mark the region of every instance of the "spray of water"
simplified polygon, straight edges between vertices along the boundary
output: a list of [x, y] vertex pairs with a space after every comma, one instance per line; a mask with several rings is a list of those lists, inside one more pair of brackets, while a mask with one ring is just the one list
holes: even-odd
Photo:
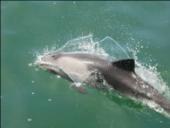
[[[143, 47], [138, 41], [138, 46], [134, 48], [131, 47], [127, 44], [122, 44], [122, 45], [112, 38], [108, 36], [99, 41], [94, 41], [93, 39], [93, 35], [90, 34], [90, 35], [80, 37], [70, 40], [67, 42], [61, 47], [60, 48], [55, 46], [50, 49], [47, 47], [44, 49], [42, 53], [36, 53], [37, 59], [41, 57], [42, 55], [47, 54], [53, 52], [73, 52], [77, 53], [81, 52], [82, 53], [86, 53], [97, 54], [101, 56], [104, 56], [113, 61], [116, 60], [131, 58], [134, 58], [136, 63], [136, 67], [135, 69], [136, 73], [151, 85], [158, 90], [159, 90], [159, 92], [167, 97], [170, 97], [170, 92], [168, 87], [161, 77], [159, 71], [158, 73], [157, 68], [156, 66], [152, 66], [148, 64], [144, 66], [144, 64], [139, 61], [138, 54], [140, 52], [140, 48], [144, 48]], [[156, 111], [161, 113], [165, 113], [159, 106], [154, 103], [150, 101], [142, 100], [142, 102], [152, 108]], [[77, 83], [74, 84], [78, 86], [83, 86], [83, 84]]]

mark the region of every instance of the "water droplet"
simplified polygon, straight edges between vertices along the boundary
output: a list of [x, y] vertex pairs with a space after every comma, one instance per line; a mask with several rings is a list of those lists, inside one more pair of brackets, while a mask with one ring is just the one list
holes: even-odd
[[53, 5], [56, 5], [58, 3], [55, 1], [54, 0]]
[[39, 69], [37, 68], [35, 68], [35, 71], [39, 71]]
[[32, 80], [31, 83], [35, 83], [36, 82]]
[[52, 100], [53, 99], [49, 98], [48, 101], [51, 102]]
[[34, 92], [30, 93], [33, 95], [36, 93]]
[[27, 121], [30, 122], [32, 121], [32, 118], [27, 118]]
[[160, 121], [160, 123], [163, 123], [163, 121]]
[[57, 78], [61, 78], [61, 76], [57, 75]]
[[30, 67], [34, 64], [31, 63], [29, 63], [28, 66]]

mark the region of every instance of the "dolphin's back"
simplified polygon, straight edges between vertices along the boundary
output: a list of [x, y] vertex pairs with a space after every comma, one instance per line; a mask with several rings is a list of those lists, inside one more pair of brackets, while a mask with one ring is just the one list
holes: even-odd
[[87, 60], [88, 61], [92, 61], [98, 63], [109, 63], [107, 62], [112, 63], [108, 60], [110, 59], [108, 59], [104, 56], [100, 56], [95, 54], [83, 53], [68, 53], [70, 54], [66, 53], [63, 53], [62, 56], [66, 56], [79, 59], [79, 60], [83, 60], [83, 61]]

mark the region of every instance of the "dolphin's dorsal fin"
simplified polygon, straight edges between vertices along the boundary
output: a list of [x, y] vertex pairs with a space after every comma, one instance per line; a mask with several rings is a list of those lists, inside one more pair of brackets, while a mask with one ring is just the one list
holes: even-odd
[[135, 64], [135, 63], [134, 59], [123, 59], [125, 60], [115, 61], [117, 62], [112, 62], [113, 66], [115, 66], [119, 68], [127, 71], [131, 71], [134, 72]]

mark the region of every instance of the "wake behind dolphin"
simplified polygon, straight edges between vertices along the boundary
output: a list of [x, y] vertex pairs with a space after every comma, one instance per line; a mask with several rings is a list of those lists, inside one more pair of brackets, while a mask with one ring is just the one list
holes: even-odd
[[[104, 90], [113, 89], [128, 97], [133, 97], [137, 99], [149, 100], [154, 102], [166, 111], [170, 113], [170, 102], [156, 89], [147, 82], [140, 77], [135, 71], [135, 60], [131, 58], [127, 55], [125, 51], [123, 51], [123, 54], [126, 55], [126, 59], [121, 59], [117, 60], [113, 57], [109, 57], [102, 49], [102, 54], [98, 53], [93, 48], [90, 52], [86, 50], [86, 52], [71, 52], [66, 50], [62, 51], [65, 46], [61, 49], [56, 50], [58, 51], [49, 52], [43, 55], [39, 56], [35, 63], [42, 68], [47, 70], [64, 78], [74, 83], [75, 83], [75, 88], [81, 92], [85, 92], [85, 88], [79, 84], [76, 83], [84, 83], [98, 89]], [[87, 50], [89, 40], [85, 40], [84, 42]], [[121, 48], [118, 44], [117, 47]]]

